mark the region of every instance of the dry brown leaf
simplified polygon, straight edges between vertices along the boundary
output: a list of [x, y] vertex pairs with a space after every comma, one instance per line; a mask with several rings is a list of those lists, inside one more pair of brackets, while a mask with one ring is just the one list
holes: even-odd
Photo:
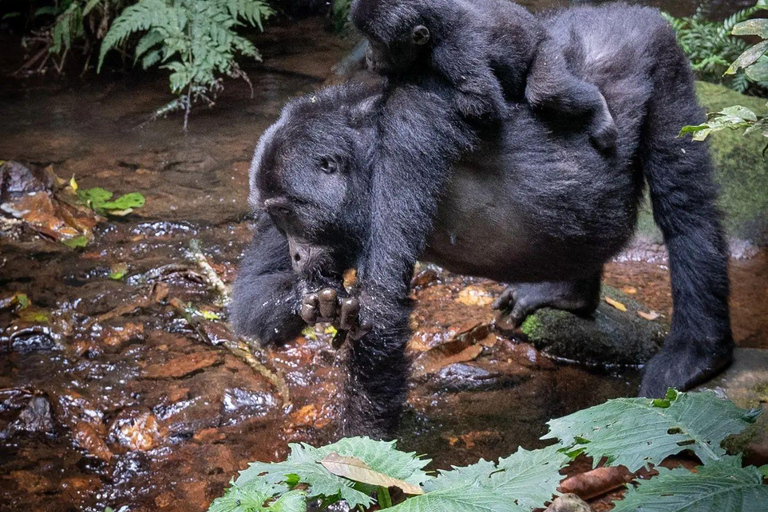
[[654, 311], [652, 311], [648, 313], [641, 311], [637, 311], [638, 316], [639, 316], [649, 321], [653, 321], [657, 319], [661, 316], [658, 312]]
[[627, 307], [622, 303], [608, 296], [605, 296], [605, 301], [616, 309], [622, 312], [626, 312], [627, 311]]
[[326, 469], [333, 474], [339, 476], [358, 482], [389, 488], [390, 487], [399, 487], [404, 493], [412, 495], [421, 495], [425, 492], [418, 486], [389, 476], [374, 470], [361, 460], [353, 457], [347, 457], [341, 456], [336, 453], [331, 453], [320, 462]]

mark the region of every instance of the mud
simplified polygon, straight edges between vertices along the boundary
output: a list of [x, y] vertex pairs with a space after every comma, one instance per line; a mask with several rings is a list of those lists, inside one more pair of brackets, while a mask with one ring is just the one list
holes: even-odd
[[[273, 28], [256, 42], [265, 54], [265, 65], [248, 67], [255, 94], [243, 83], [229, 81], [215, 109], [194, 112], [186, 137], [177, 116], [146, 124], [147, 114], [167, 101], [165, 76], [107, 76], [82, 82], [5, 83], [0, 101], [0, 157], [51, 167], [62, 179], [74, 175], [81, 188], [100, 186], [120, 194], [140, 191], [148, 203], [125, 218], [111, 218], [95, 227], [93, 242], [79, 251], [29, 233], [0, 240], [0, 510], [101, 511], [107, 506], [134, 511], [202, 511], [249, 460], [275, 460], [285, 455], [289, 441], [322, 442], [332, 437], [341, 377], [337, 352], [330, 349], [329, 334], [319, 331], [282, 346], [248, 351], [226, 326], [226, 307], [190, 254], [190, 240], [197, 239], [207, 260], [226, 284], [233, 282], [237, 263], [250, 237], [247, 215], [247, 168], [258, 135], [277, 117], [285, 100], [318, 87], [328, 76], [330, 67], [355, 43], [325, 33], [322, 20], [313, 19]], [[451, 275], [429, 268], [418, 274], [409, 350], [416, 363], [400, 436], [403, 448], [433, 455], [435, 468], [504, 456], [519, 447], [537, 448], [547, 420], [615, 397], [635, 393], [639, 372], [632, 368], [587, 368], [555, 364], [521, 339], [504, 338], [489, 331], [491, 301], [503, 288], [497, 283]], [[733, 263], [735, 333], [741, 346], [768, 348], [765, 291], [768, 256], [764, 251], [755, 259]], [[671, 314], [667, 273], [662, 264], [613, 263], [606, 270], [606, 280], [665, 315]], [[13, 294], [25, 294], [31, 303], [23, 310]]]

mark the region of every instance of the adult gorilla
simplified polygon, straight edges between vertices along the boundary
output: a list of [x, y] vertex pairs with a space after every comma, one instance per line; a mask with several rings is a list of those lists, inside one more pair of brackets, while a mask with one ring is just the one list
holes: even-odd
[[[541, 123], [525, 104], [511, 105], [498, 130], [480, 137], [451, 111], [450, 88], [436, 80], [401, 85], [386, 92], [353, 86], [328, 89], [289, 103], [278, 122], [262, 136], [251, 170], [252, 203], [258, 211], [256, 238], [245, 258], [236, 287], [232, 321], [240, 332], [257, 336], [266, 344], [297, 337], [304, 323], [330, 319], [351, 332], [345, 432], [384, 435], [395, 425], [404, 397], [407, 368], [404, 349], [408, 336], [408, 284], [416, 258], [433, 261], [450, 270], [512, 283], [500, 301], [518, 322], [537, 308], [549, 306], [586, 314], [596, 308], [602, 266], [626, 244], [633, 232], [644, 182], [648, 183], [656, 221], [664, 234], [669, 252], [674, 304], [673, 326], [662, 351], [647, 364], [640, 393], [661, 396], [669, 385], [685, 390], [720, 371], [731, 361], [732, 344], [728, 308], [727, 252], [715, 204], [716, 194], [707, 147], [677, 135], [683, 125], [701, 123], [703, 115], [696, 103], [692, 74], [672, 31], [655, 10], [636, 7], [610, 6], [567, 10], [545, 21], [562, 41], [571, 71], [601, 88], [620, 130], [615, 155], [601, 154], [590, 145], [587, 133]], [[358, 267], [359, 290], [353, 298], [345, 298], [334, 273], [351, 266]]]

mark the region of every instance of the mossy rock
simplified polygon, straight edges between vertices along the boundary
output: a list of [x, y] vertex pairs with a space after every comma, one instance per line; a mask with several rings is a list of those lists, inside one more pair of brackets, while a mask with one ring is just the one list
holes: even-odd
[[[768, 350], [758, 349], [736, 348], [734, 355], [734, 362], [731, 367], [718, 377], [700, 387], [702, 388], [720, 390], [739, 407], [765, 409], [765, 404], [768, 400]], [[740, 434], [727, 439], [724, 444], [730, 453], [744, 453], [749, 463], [761, 465], [768, 463], [768, 414], [763, 413], [756, 422]]]
[[[768, 161], [762, 154], [768, 140], [757, 132], [744, 136], [742, 131], [725, 130], [711, 135], [708, 139], [715, 170], [715, 178], [721, 188], [720, 205], [725, 214], [724, 222], [729, 235], [744, 240], [748, 240], [759, 245], [768, 245]], [[717, 112], [728, 106], [741, 105], [751, 109], [759, 114], [767, 114], [766, 99], [740, 94], [723, 86], [698, 81], [696, 85], [700, 104], [710, 112]], [[638, 233], [655, 242], [661, 242], [661, 236], [653, 221], [650, 207], [647, 200], [642, 209], [638, 226]]]
[[[649, 313], [649, 309], [622, 292], [604, 284], [601, 296], [601, 302], [595, 313], [590, 318], [583, 318], [567, 312], [545, 308], [528, 317], [521, 328], [532, 344], [549, 356], [586, 364], [603, 366], [615, 364], [624, 365], [635, 365], [643, 363], [652, 357], [659, 349], [668, 330], [666, 324], [659, 320], [648, 320], [639, 316], [638, 312]], [[626, 307], [627, 311], [622, 311], [605, 301], [606, 296]]]

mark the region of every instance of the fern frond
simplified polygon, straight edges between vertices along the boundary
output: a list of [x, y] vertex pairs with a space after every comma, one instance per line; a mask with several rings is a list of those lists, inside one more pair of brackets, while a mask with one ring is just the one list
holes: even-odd
[[101, 46], [97, 70], [100, 71], [105, 56], [108, 51], [123, 43], [131, 33], [149, 30], [159, 20], [169, 17], [169, 10], [167, 4], [162, 0], [141, 0], [136, 4], [132, 5], [123, 10], [119, 17], [115, 19], [104, 39]]

